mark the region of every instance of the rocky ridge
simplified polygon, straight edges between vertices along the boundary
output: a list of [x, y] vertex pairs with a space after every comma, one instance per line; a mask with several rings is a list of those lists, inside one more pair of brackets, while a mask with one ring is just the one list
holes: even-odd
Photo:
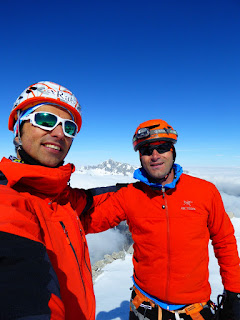
[[98, 261], [94, 264], [92, 266], [92, 273], [93, 283], [94, 283], [97, 277], [103, 272], [102, 269], [108, 264], [109, 264], [118, 259], [120, 259], [124, 260], [127, 253], [128, 254], [133, 254], [133, 249], [132, 244], [128, 249], [127, 251], [123, 250], [122, 250], [118, 252], [114, 252], [110, 255], [111, 254], [106, 254], [103, 259]]
[[137, 166], [135, 166], [125, 163], [118, 162], [111, 159], [110, 159], [100, 163], [102, 164], [94, 165], [82, 166], [77, 170], [82, 173], [83, 173], [87, 172], [94, 175], [95, 174], [103, 174], [118, 175], [122, 175], [126, 176], [131, 175], [131, 177], [133, 173], [137, 168]]

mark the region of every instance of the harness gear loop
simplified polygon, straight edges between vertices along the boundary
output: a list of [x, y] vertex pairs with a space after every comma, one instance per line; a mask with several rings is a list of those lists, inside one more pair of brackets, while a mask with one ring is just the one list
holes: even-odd
[[158, 320], [162, 320], [162, 310], [159, 306], [158, 309]]
[[207, 303], [205, 302], [201, 303], [196, 303], [188, 306], [181, 310], [174, 312], [176, 311], [170, 311], [174, 313], [175, 313], [175, 317], [176, 315], [176, 313], [181, 314], [181, 313], [185, 313], [191, 317], [191, 319], [196, 320], [204, 320], [204, 319], [200, 313], [200, 312]]
[[145, 302], [149, 302], [151, 306], [152, 307], [154, 308], [155, 307], [155, 303], [144, 295], [134, 286], [133, 287], [134, 292], [135, 290], [136, 295], [132, 300], [131, 302], [137, 310], [139, 306], [145, 301]]
[[178, 312], [174, 312], [176, 320], [181, 320], [181, 319]]

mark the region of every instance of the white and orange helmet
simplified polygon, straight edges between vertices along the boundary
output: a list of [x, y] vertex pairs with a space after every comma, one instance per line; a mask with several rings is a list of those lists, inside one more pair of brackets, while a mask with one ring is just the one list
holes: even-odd
[[64, 87], [55, 83], [47, 81], [41, 81], [30, 86], [22, 92], [15, 102], [10, 114], [8, 126], [9, 130], [14, 131], [14, 125], [18, 119], [19, 113], [27, 109], [35, 106], [42, 103], [47, 103], [57, 105], [66, 109], [72, 114], [76, 123], [78, 127], [78, 131], [79, 133], [82, 124], [81, 107], [77, 99], [73, 93]]
[[134, 149], [135, 151], [139, 150], [140, 147], [146, 144], [161, 141], [172, 142], [170, 143], [175, 144], [177, 141], [178, 134], [177, 133], [166, 121], [159, 119], [153, 119], [155, 120], [150, 120], [142, 123], [138, 126], [136, 130], [132, 140]]

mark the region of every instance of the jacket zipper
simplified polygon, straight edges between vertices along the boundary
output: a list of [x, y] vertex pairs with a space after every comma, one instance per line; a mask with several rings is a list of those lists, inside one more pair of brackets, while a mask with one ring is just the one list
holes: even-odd
[[[78, 230], [80, 231], [81, 239], [83, 243], [83, 247], [82, 254], [83, 255], [85, 264], [90, 274], [92, 280], [92, 271], [90, 269], [88, 264], [86, 260], [85, 254], [85, 250], [87, 246], [86, 240], [83, 234], [83, 230], [82, 230], [78, 215], [76, 215], [77, 224], [78, 226]], [[90, 313], [89, 319], [93, 318], [92, 317], [93, 312], [94, 314], [94, 310], [92, 307], [91, 311], [91, 315]], [[89, 309], [90, 311], [90, 307], [89, 305]]]
[[168, 300], [168, 293], [169, 285], [170, 267], [170, 232], [169, 219], [169, 215], [167, 202], [165, 189], [163, 185], [162, 187], [162, 192], [165, 205], [166, 214], [167, 222], [167, 247], [168, 259], [167, 272], [166, 295], [166, 300]]
[[82, 274], [79, 262], [74, 248], [69, 237], [68, 232], [63, 222], [61, 220], [60, 223], [65, 235], [66, 235], [66, 238], [67, 242], [70, 246], [74, 254], [78, 267], [80, 275], [84, 290], [86, 296], [86, 290], [85, 285], [84, 283]]
[[83, 255], [85, 264], [91, 276], [92, 276], [92, 273], [90, 269], [86, 260], [85, 253], [87, 244], [86, 243], [85, 237], [83, 236], [83, 232], [80, 225], [79, 221], [79, 217], [77, 215], [76, 217], [78, 224], [78, 226], [80, 231], [81, 237], [84, 244], [83, 251]]

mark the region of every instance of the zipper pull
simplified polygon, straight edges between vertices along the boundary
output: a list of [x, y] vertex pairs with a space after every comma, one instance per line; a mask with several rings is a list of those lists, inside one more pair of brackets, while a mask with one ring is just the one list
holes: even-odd
[[60, 223], [66, 236], [67, 243], [70, 245], [70, 240], [68, 234], [68, 232], [63, 222], [61, 220]]
[[85, 244], [86, 240], [83, 234], [83, 231], [80, 224], [80, 220], [77, 214], [76, 217], [78, 223], [79, 229], [82, 239]]
[[80, 228], [79, 228], [82, 239], [85, 244], [86, 240], [83, 234], [83, 230]]
[[162, 188], [163, 198], [165, 198], [165, 187], [163, 185]]

